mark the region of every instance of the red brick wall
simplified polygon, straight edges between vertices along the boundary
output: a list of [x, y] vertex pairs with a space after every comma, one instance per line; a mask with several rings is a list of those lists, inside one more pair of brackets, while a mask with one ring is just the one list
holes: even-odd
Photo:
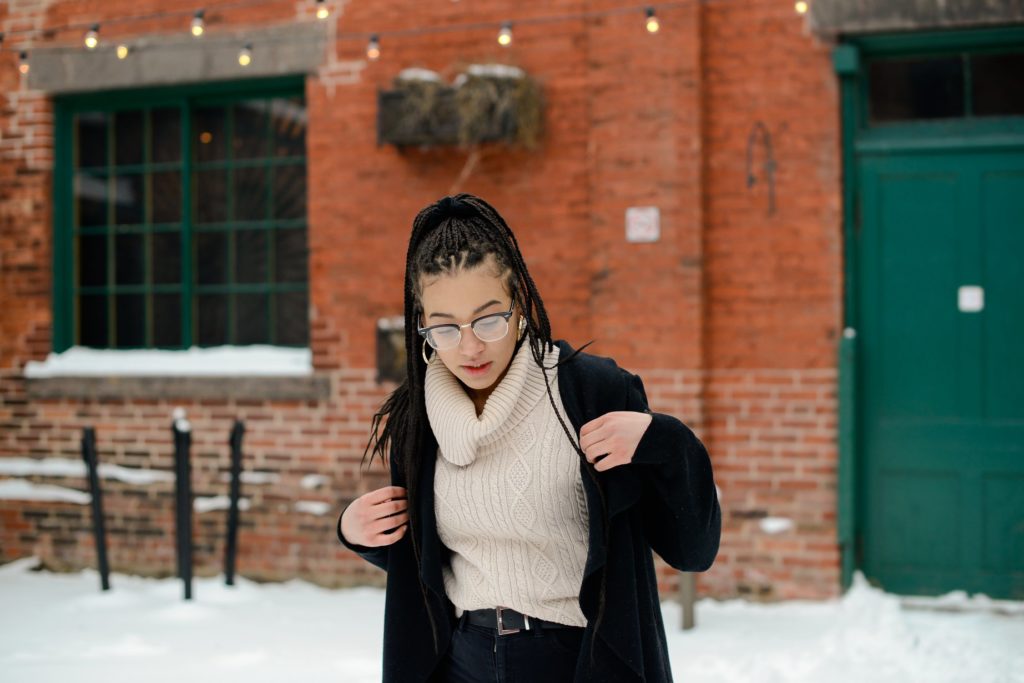
[[[11, 51], [0, 59], [0, 275], [0, 456], [77, 458], [81, 426], [97, 426], [101, 461], [160, 469], [172, 468], [169, 416], [175, 405], [185, 407], [194, 426], [195, 493], [226, 494], [227, 435], [234, 417], [247, 419], [246, 467], [279, 474], [272, 484], [242, 484], [253, 507], [242, 513], [239, 572], [269, 578], [299, 576], [330, 585], [381, 579], [381, 573], [342, 549], [332, 537], [337, 511], [351, 498], [380, 484], [382, 474], [360, 478], [359, 465], [371, 415], [391, 388], [373, 382], [375, 320], [401, 313], [405, 242], [415, 211], [449, 191], [466, 190], [488, 198], [512, 226], [550, 313], [556, 336], [611, 357], [643, 377], [654, 409], [675, 414], [696, 430], [711, 451], [723, 504], [724, 533], [719, 560], [698, 582], [705, 594], [761, 597], [828, 596], [839, 592], [835, 521], [835, 351], [841, 304], [839, 134], [836, 87], [826, 46], [807, 34], [788, 0], [722, 0], [663, 9], [657, 36], [642, 30], [642, 12], [517, 26], [511, 48], [497, 46], [493, 27], [382, 40], [382, 58], [367, 64], [358, 42], [337, 42], [307, 82], [311, 342], [317, 371], [331, 376], [331, 394], [325, 402], [230, 402], [171, 398], [154, 401], [29, 400], [24, 393], [23, 364], [49, 351], [52, 124], [48, 99], [24, 88]], [[450, 80], [465, 63], [493, 60], [518, 64], [541, 81], [547, 103], [540, 151], [487, 149], [467, 181], [456, 187], [465, 152], [405, 150], [376, 146], [376, 94], [405, 66], [427, 66]], [[104, 479], [113, 569], [157, 574], [173, 572], [173, 485], [168, 482], [140, 486]], [[599, 11], [623, 6], [609, 1], [426, 3], [350, 0], [332, 4], [341, 32], [389, 30]], [[0, 561], [35, 552], [55, 567], [94, 565], [86, 505], [0, 501]], [[164, 0], [126, 2], [16, 2], [0, 7], [0, 26], [59, 25], [178, 7]], [[273, 24], [310, 16], [311, 2], [286, 1], [220, 13], [207, 7], [208, 28]], [[766, 177], [759, 167], [755, 187], [747, 189], [746, 149], [749, 133], [759, 120], [771, 134], [775, 157], [776, 211], [767, 215]], [[213, 573], [221, 568], [224, 511], [195, 514], [197, 573]], [[661, 240], [653, 244], [627, 244], [623, 224], [627, 206], [657, 205], [661, 212]], [[111, 25], [104, 35], [183, 30], [185, 19]], [[320, 499], [333, 505], [323, 518], [293, 509], [297, 499]], [[769, 535], [758, 524], [761, 516], [792, 518], [793, 530]], [[297, 482], [310, 471], [328, 476], [327, 486], [309, 492]], [[673, 570], [659, 565], [666, 596], [676, 583]], [[85, 490], [85, 480], [34, 478]], [[77, 33], [59, 32], [52, 41], [79, 41]]]

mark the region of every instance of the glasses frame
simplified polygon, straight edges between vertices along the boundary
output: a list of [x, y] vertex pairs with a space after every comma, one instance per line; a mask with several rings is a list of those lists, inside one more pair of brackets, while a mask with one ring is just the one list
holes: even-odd
[[[509, 321], [514, 309], [515, 299], [513, 298], [511, 302], [508, 311], [496, 313], [491, 313], [480, 316], [467, 323], [462, 324], [452, 323], [445, 323], [423, 327], [417, 327], [418, 332], [435, 351], [440, 350], [449, 350], [448, 348], [442, 349], [438, 349], [433, 344], [429, 335], [432, 330], [445, 327], [456, 327], [459, 334], [458, 341], [451, 348], [456, 348], [461, 344], [462, 334], [462, 329], [466, 327], [470, 327], [477, 339], [484, 343], [491, 343], [499, 341], [508, 335], [509, 326]], [[506, 331], [502, 336], [497, 339], [487, 341], [480, 338], [473, 326], [479, 321], [494, 316], [500, 316], [504, 318], [506, 323]]]

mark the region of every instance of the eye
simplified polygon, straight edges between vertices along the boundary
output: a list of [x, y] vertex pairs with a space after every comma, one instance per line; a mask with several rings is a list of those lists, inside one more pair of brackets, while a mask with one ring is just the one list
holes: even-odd
[[498, 314], [481, 317], [474, 324], [474, 328], [481, 331], [497, 330], [504, 322], [503, 315]]

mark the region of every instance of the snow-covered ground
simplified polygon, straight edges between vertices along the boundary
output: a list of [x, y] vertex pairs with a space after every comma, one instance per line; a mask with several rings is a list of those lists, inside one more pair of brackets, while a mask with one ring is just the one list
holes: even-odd
[[[98, 574], [93, 569], [67, 575], [33, 570], [35, 558], [25, 558], [0, 566], [0, 681], [7, 683], [159, 681], [200, 682], [305, 680], [350, 683], [379, 681], [384, 591], [370, 588], [327, 590], [299, 580], [263, 585], [238, 577], [235, 586], [225, 586], [222, 577], [195, 579], [192, 602], [182, 600], [182, 582], [112, 574], [110, 592], [100, 591]], [[900, 598], [872, 588], [858, 575], [854, 586], [841, 600], [763, 604], [705, 599], [697, 603], [697, 629], [681, 632], [679, 605], [663, 603], [674, 676], [680, 683], [780, 682], [849, 683], [1006, 683], [1024, 681], [1024, 603], [1000, 602], [957, 594], [919, 601], [916, 610], [902, 606]]]

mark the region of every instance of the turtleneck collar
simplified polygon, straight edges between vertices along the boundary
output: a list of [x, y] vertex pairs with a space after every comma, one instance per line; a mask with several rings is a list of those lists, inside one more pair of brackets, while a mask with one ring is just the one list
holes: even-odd
[[[512, 359], [505, 375], [488, 397], [481, 414], [477, 416], [473, 401], [459, 380], [434, 353], [427, 366], [424, 383], [426, 409], [431, 427], [438, 442], [440, 455], [455, 466], [467, 466], [475, 460], [479, 449], [500, 439], [523, 420], [546, 393], [544, 374], [533, 358], [530, 346], [524, 338]], [[554, 344], [545, 356], [544, 365], [549, 367], [558, 361], [559, 347]], [[548, 370], [548, 382], [555, 382], [557, 370]]]

